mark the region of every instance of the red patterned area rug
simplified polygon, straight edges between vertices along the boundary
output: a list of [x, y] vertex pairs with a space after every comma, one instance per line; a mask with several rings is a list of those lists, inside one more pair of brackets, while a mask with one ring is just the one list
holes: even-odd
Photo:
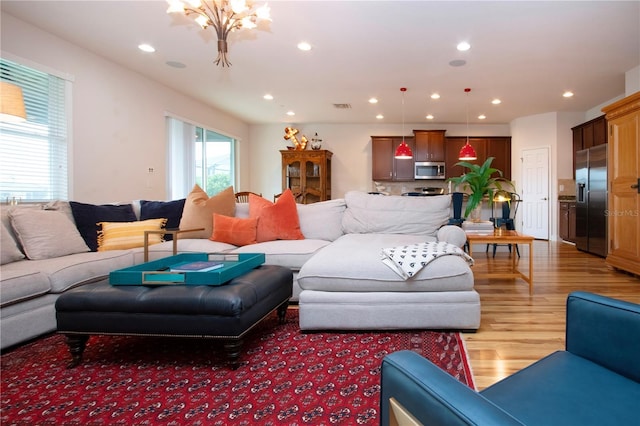
[[289, 309], [286, 324], [279, 325], [274, 314], [249, 333], [244, 344], [240, 367], [234, 371], [228, 368], [219, 341], [198, 339], [154, 338], [115, 336], [91, 336], [81, 365], [73, 369], [65, 368], [70, 358], [63, 335], [53, 335], [15, 349], [1, 356], [1, 406], [0, 423], [5, 426], [14, 424], [53, 425], [281, 425], [378, 424], [381, 362], [384, 356], [395, 351], [409, 349], [418, 352], [467, 385], [475, 388], [463, 340], [459, 333], [422, 331], [335, 333], [300, 333], [297, 309]]

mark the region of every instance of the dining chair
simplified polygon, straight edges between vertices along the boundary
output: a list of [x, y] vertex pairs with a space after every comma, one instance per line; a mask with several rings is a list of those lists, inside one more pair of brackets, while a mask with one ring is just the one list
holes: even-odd
[[256, 193], [248, 191], [242, 191], [244, 192], [239, 192], [235, 193], [236, 202], [241, 203], [248, 203], [249, 201], [249, 194], [253, 194], [257, 196], [262, 197], [262, 193]]

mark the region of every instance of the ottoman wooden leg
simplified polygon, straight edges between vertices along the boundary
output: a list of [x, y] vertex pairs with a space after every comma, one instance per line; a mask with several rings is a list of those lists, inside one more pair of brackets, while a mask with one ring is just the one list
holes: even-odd
[[224, 342], [224, 348], [227, 355], [228, 362], [231, 368], [236, 371], [240, 364], [239, 360], [240, 360], [241, 347], [243, 342], [241, 338], [236, 339], [229, 339]]
[[288, 306], [288, 300], [287, 300], [277, 308], [277, 312], [279, 321], [279, 324], [284, 324], [286, 321], [286, 314]]
[[66, 334], [66, 340], [72, 360], [67, 366], [67, 368], [73, 368], [80, 364], [82, 360], [82, 355], [89, 337], [89, 335], [77, 334]]

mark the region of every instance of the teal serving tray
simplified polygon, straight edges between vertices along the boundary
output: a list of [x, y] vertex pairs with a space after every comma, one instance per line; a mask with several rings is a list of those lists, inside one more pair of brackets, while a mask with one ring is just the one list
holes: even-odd
[[[238, 254], [216, 253], [182, 253], [176, 255], [117, 270], [109, 273], [109, 281], [111, 285], [202, 285], [219, 286], [261, 265], [265, 262], [265, 255], [261, 253], [242, 253]], [[180, 263], [209, 260], [223, 261], [224, 266], [215, 270], [204, 272], [172, 272], [171, 267]]]

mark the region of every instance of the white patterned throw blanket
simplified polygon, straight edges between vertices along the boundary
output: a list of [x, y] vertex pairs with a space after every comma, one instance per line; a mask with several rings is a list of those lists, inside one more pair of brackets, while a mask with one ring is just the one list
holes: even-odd
[[445, 242], [425, 242], [408, 245], [382, 249], [381, 258], [382, 262], [403, 278], [407, 280], [416, 274], [430, 262], [444, 255], [455, 255], [463, 257], [471, 267], [474, 263], [473, 259], [460, 248], [452, 244]]

